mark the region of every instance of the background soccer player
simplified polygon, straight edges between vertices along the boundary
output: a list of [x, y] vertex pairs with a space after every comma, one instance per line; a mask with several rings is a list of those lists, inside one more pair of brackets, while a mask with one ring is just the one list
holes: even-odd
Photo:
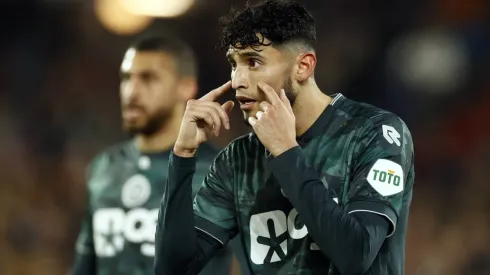
[[[119, 274], [144, 275], [153, 274], [155, 229], [158, 210], [165, 186], [169, 152], [177, 137], [185, 107], [185, 102], [196, 95], [197, 87], [196, 60], [189, 46], [174, 37], [155, 37], [143, 38], [130, 46], [122, 60], [120, 91], [123, 125], [124, 130], [134, 135], [133, 139], [114, 146], [104, 151], [95, 158], [88, 169], [88, 197], [86, 214], [77, 243], [75, 264], [72, 271], [72, 275]], [[231, 254], [230, 250], [222, 250], [201, 274], [230, 274]], [[199, 147], [199, 159], [195, 179], [198, 187], [216, 154], [215, 150], [209, 145]]]
[[[267, 1], [232, 14], [225, 18], [221, 45], [228, 49], [227, 56], [231, 66], [231, 81], [200, 99], [188, 103], [178, 138], [170, 158], [168, 188], [169, 192], [165, 194], [157, 226], [156, 251], [156, 274], [196, 274], [211, 256], [239, 231], [248, 256], [248, 265], [253, 274], [403, 274], [405, 234], [414, 178], [412, 139], [405, 125], [397, 116], [372, 106], [352, 101], [339, 94], [330, 97], [324, 94], [315, 83], [314, 72], [316, 63], [314, 18], [299, 4], [277, 1]], [[191, 181], [195, 165], [194, 155], [200, 144], [230, 125], [227, 113], [232, 105], [231, 101], [221, 105], [214, 101], [225, 92], [231, 87], [236, 90], [236, 97], [246, 119], [255, 132], [235, 140], [219, 154], [196, 197], [193, 211], [191, 199]]]

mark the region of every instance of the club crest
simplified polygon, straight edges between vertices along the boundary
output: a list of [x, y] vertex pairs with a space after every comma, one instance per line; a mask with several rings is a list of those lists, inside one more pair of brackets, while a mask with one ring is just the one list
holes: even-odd
[[142, 175], [138, 174], [129, 178], [123, 185], [122, 189], [121, 198], [123, 205], [129, 208], [139, 207], [140, 206], [147, 202], [151, 194], [151, 185], [148, 179]]

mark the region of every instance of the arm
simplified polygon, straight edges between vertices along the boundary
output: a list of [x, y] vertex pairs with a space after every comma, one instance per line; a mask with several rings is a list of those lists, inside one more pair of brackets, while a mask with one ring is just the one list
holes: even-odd
[[[381, 126], [376, 123], [362, 138], [361, 147], [356, 148], [356, 152], [361, 152], [354, 158], [355, 166], [352, 172], [351, 182], [347, 195], [348, 199], [346, 207], [337, 204], [333, 199], [334, 194], [322, 184], [318, 174], [309, 165], [306, 157], [300, 147], [295, 147], [270, 161], [270, 167], [290, 201], [294, 205], [313, 238], [325, 255], [329, 257], [342, 274], [361, 274], [369, 268], [374, 260], [386, 237], [392, 235], [396, 229], [397, 217], [399, 207], [403, 194], [404, 183], [410, 166], [413, 152], [411, 139], [408, 132], [397, 118], [382, 122], [383, 124], [397, 125], [398, 131], [406, 133], [401, 141], [402, 147], [395, 144], [388, 144], [380, 132]], [[390, 194], [380, 189], [376, 182], [371, 181], [368, 176], [372, 176], [373, 171], [381, 168], [395, 170], [398, 175], [403, 175], [398, 188], [389, 190]]]
[[[157, 225], [155, 260], [155, 273], [159, 275], [168, 274], [198, 274], [201, 270], [219, 249], [223, 248], [232, 236], [226, 229], [215, 224], [211, 218], [195, 217], [193, 212], [199, 212], [199, 206], [210, 202], [207, 208], [214, 213], [219, 212], [223, 214], [235, 215], [227, 209], [232, 209], [229, 200], [221, 201], [217, 190], [222, 184], [218, 171], [221, 166], [219, 156], [214, 163], [195, 199], [195, 210], [193, 210], [192, 195], [192, 179], [196, 169], [196, 158], [183, 158], [171, 153], [169, 165], [169, 175], [159, 214]], [[218, 203], [223, 203], [221, 210]]]
[[85, 176], [87, 183], [87, 194], [84, 217], [83, 218], [80, 231], [76, 242], [74, 262], [70, 274], [73, 275], [96, 275], [96, 255], [94, 245], [92, 218], [92, 213], [90, 205], [90, 190], [88, 187], [88, 182], [92, 174], [92, 170], [100, 160], [100, 157], [96, 157], [89, 165], [86, 169]]
[[82, 227], [77, 239], [76, 248], [76, 252], [73, 266], [71, 271], [71, 275], [95, 275], [96, 259], [93, 243], [92, 226], [91, 217], [90, 211], [87, 210], [84, 219], [82, 223]]

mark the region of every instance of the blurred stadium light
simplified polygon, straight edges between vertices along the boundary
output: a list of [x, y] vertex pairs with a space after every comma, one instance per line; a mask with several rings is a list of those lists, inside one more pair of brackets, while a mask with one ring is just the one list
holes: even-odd
[[388, 61], [389, 65], [397, 75], [400, 80], [412, 90], [427, 93], [443, 94], [455, 91], [464, 83], [467, 75], [469, 74], [470, 62], [467, 48], [464, 41], [456, 33], [441, 29], [427, 29], [425, 30], [413, 32], [406, 36], [398, 39], [393, 43], [389, 52]]
[[127, 11], [133, 14], [140, 15], [155, 17], [174, 17], [179, 16], [183, 14], [189, 10], [193, 5], [195, 1], [193, 0], [122, 0], [122, 2]]
[[151, 17], [130, 12], [126, 6], [124, 0], [94, 0], [94, 10], [98, 19], [107, 30], [120, 35], [129, 35], [137, 33], [149, 26], [153, 19]]

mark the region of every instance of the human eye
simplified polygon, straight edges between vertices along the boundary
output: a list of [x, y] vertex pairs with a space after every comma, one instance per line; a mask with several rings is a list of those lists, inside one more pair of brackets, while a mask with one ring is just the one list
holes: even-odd
[[261, 63], [258, 59], [253, 58], [249, 58], [248, 61], [248, 66], [253, 69], [254, 68], [260, 67]]

